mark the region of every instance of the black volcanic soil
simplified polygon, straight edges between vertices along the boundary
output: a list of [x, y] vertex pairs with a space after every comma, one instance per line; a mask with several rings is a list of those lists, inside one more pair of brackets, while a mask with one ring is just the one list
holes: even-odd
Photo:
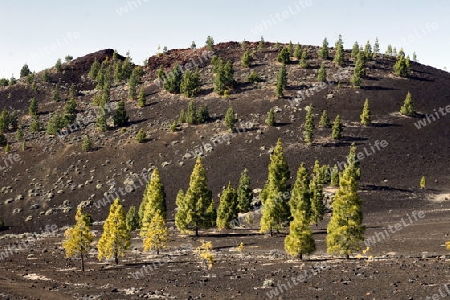
[[[61, 138], [29, 133], [30, 118], [25, 115], [30, 97], [36, 97], [40, 104], [40, 120], [44, 124], [52, 111], [61, 109], [62, 103], [52, 103], [50, 94], [55, 83], [60, 80], [65, 94], [72, 81], [80, 88], [77, 100], [80, 117], [92, 112], [90, 102], [94, 85], [86, 76], [88, 61], [111, 54], [107, 51], [99, 52], [64, 65], [64, 74], [51, 70], [52, 83], [40, 83], [36, 93], [22, 80], [16, 86], [0, 89], [0, 107], [21, 109], [28, 149], [22, 152], [12, 133], [7, 134], [12, 144], [13, 154], [19, 154], [21, 160], [2, 173], [0, 180], [0, 215], [9, 229], [1, 231], [0, 251], [8, 249], [8, 245], [25, 240], [19, 233], [40, 231], [47, 226], [55, 225], [59, 230], [55, 235], [39, 239], [37, 243], [0, 261], [0, 297], [7, 299], [257, 299], [271, 298], [266, 294], [281, 283], [288, 287], [274, 299], [421, 299], [446, 290], [442, 285], [448, 282], [448, 252], [443, 244], [448, 240], [449, 180], [449, 155], [450, 117], [445, 115], [420, 130], [413, 124], [426, 115], [450, 104], [449, 74], [412, 61], [410, 79], [396, 78], [390, 71], [396, 59], [379, 57], [367, 64], [367, 76], [361, 89], [352, 89], [344, 78], [339, 84], [331, 83], [293, 108], [288, 103], [295, 94], [316, 84], [314, 75], [321, 61], [315, 58], [310, 59], [311, 69], [301, 70], [295, 62], [288, 66], [289, 84], [285, 99], [274, 99], [274, 79], [279, 68], [273, 44], [267, 43], [263, 53], [258, 52], [252, 66], [266, 81], [256, 85], [248, 84], [245, 79], [250, 70], [241, 68], [239, 61], [243, 51], [237, 42], [216, 45], [214, 54], [234, 60], [238, 85], [228, 99], [221, 98], [212, 92], [211, 66], [206, 63], [200, 68], [204, 84], [197, 102], [208, 105], [212, 119], [208, 124], [193, 126], [183, 125], [182, 131], [170, 132], [167, 127], [190, 100], [160, 90], [154, 79], [160, 64], [167, 70], [177, 61], [186, 62], [205, 50], [173, 50], [159, 57], [149, 58], [142, 84], [146, 91], [148, 104], [142, 109], [130, 100], [125, 104], [132, 123], [125, 129], [112, 129], [105, 133], [95, 133], [94, 124]], [[325, 243], [327, 218], [313, 230], [318, 250], [304, 261], [286, 258], [283, 246], [285, 232], [273, 237], [258, 234], [258, 220], [244, 228], [221, 232], [210, 230], [202, 233], [199, 239], [181, 235], [173, 228], [168, 248], [159, 256], [141, 252], [142, 246], [136, 234], [132, 248], [118, 265], [96, 261], [96, 251], [91, 251], [85, 274], [79, 271], [80, 260], [65, 258], [61, 244], [65, 227], [72, 225], [76, 207], [84, 200], [84, 211], [92, 214], [94, 221], [101, 222], [107, 215], [109, 208], [93, 206], [110, 187], [124, 188], [126, 179], [158, 166], [167, 194], [169, 224], [173, 225], [175, 195], [180, 188], [186, 189], [194, 160], [183, 156], [217, 135], [226, 133], [223, 117], [230, 104], [234, 107], [242, 124], [253, 123], [252, 129], [235, 135], [228, 143], [217, 144], [204, 158], [209, 184], [215, 198], [229, 181], [236, 185], [240, 171], [248, 167], [254, 189], [262, 188], [267, 176], [270, 149], [281, 136], [290, 167], [292, 180], [301, 161], [311, 169], [315, 160], [332, 165], [343, 161], [351, 143], [355, 143], [360, 151], [367, 153], [361, 163], [360, 197], [363, 201], [364, 222], [367, 227], [366, 239], [404, 220], [408, 226], [371, 246], [369, 252], [359, 257], [357, 252], [349, 260], [326, 255]], [[326, 108], [332, 120], [338, 113], [345, 124], [344, 137], [337, 142], [330, 139], [331, 129], [315, 129], [315, 144], [308, 148], [302, 141], [302, 125], [305, 113], [304, 107], [311, 103], [314, 107], [317, 125], [322, 110]], [[211, 271], [206, 271], [191, 250], [179, 250], [182, 244], [199, 245], [202, 238], [213, 243], [216, 262]], [[403, 117], [397, 113], [408, 91], [412, 93], [416, 117]], [[370, 100], [373, 125], [365, 128], [359, 125], [359, 117], [365, 98]], [[120, 196], [126, 207], [140, 203], [144, 187], [137, 184], [135, 191]], [[89, 132], [97, 149], [88, 153], [81, 152], [81, 137]], [[113, 85], [112, 102], [127, 98], [127, 85]], [[137, 280], [132, 275], [145, 265], [160, 261], [164, 262]], [[267, 110], [277, 107], [276, 127], [268, 127], [264, 122]], [[141, 127], [147, 131], [150, 140], [139, 145], [133, 137]], [[422, 210], [426, 217], [410, 223], [407, 217]], [[309, 276], [297, 285], [287, 281], [305, 272]], [[329, 80], [340, 70], [327, 60]], [[418, 185], [421, 176], [427, 176], [427, 189], [419, 190]], [[384, 139], [389, 146], [380, 149], [370, 148]], [[316, 47], [308, 47], [309, 57], [315, 57]], [[245, 246], [241, 254], [235, 249], [241, 241]], [[344, 67], [351, 70], [353, 63], [348, 59]], [[98, 236], [101, 226], [96, 224], [93, 228]], [[250, 49], [256, 49], [256, 43], [249, 43]], [[28, 196], [29, 189], [34, 189], [35, 194]]]

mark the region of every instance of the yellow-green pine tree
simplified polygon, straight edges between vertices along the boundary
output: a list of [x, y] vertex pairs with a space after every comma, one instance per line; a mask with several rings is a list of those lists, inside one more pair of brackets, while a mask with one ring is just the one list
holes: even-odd
[[164, 187], [160, 179], [159, 171], [156, 167], [153, 171], [148, 183], [144, 192], [143, 199], [140, 205], [139, 210], [139, 216], [142, 229], [144, 229], [144, 223], [148, 225], [157, 210], [159, 210], [164, 218], [166, 217], [166, 207], [165, 194]]
[[371, 113], [369, 109], [369, 101], [367, 98], [364, 103], [364, 105], [362, 113], [360, 116], [361, 122], [361, 124], [367, 126], [371, 124]]
[[177, 228], [181, 233], [185, 233], [186, 232], [188, 227], [187, 220], [187, 213], [189, 208], [185, 200], [185, 196], [184, 191], [180, 189], [176, 197], [176, 205], [177, 209], [175, 215], [175, 225]]
[[292, 214], [293, 219], [290, 223], [290, 230], [285, 239], [285, 249], [288, 254], [294, 257], [298, 257], [302, 260], [302, 255], [312, 253], [315, 249], [315, 242], [309, 224], [311, 208], [309, 186], [308, 173], [303, 163], [302, 163], [298, 169], [297, 176], [292, 192], [290, 202], [291, 216]]
[[[348, 164], [346, 167], [340, 180], [340, 186], [335, 196], [332, 206], [332, 216], [327, 227], [327, 238], [326, 236], [327, 252], [330, 254], [345, 254], [347, 258], [353, 251], [357, 251], [361, 249], [361, 243], [364, 238], [365, 227], [362, 225], [363, 217], [361, 206], [362, 202], [357, 193], [358, 187], [356, 176], [355, 164]], [[351, 154], [349, 154], [349, 161]]]
[[162, 215], [158, 210], [153, 217], [143, 237], [143, 251], [156, 250], [157, 254], [159, 255], [160, 250], [166, 248], [169, 233], [166, 222]]
[[424, 176], [422, 176], [420, 182], [420, 187], [421, 189], [425, 189], [426, 187], [426, 177]]
[[[198, 230], [202, 228], [209, 228], [215, 226], [216, 216], [216, 212], [212, 198], [212, 193], [207, 186], [207, 180], [205, 170], [201, 158], [198, 156], [193, 171], [190, 177], [190, 183], [182, 201], [183, 205], [179, 207], [176, 213], [176, 220], [178, 220], [177, 226], [180, 231], [185, 231], [190, 229], [195, 230], [195, 235], [198, 236]], [[180, 220], [183, 215], [184, 221]]]
[[283, 153], [283, 148], [281, 139], [278, 140], [270, 159], [271, 161], [269, 165], [268, 179], [262, 192], [261, 191], [262, 209], [262, 214], [260, 224], [260, 231], [263, 233], [269, 231], [272, 236], [273, 230], [279, 231], [290, 218], [289, 201], [289, 193], [290, 187], [287, 182], [290, 176], [289, 168], [285, 157]]
[[65, 236], [66, 238], [62, 245], [66, 252], [66, 257], [70, 258], [80, 254], [81, 262], [81, 270], [84, 271], [84, 258], [85, 256], [91, 248], [91, 244], [93, 240], [93, 236], [90, 230], [87, 216], [82, 214], [80, 207], [75, 216], [76, 223], [74, 227], [68, 228], [65, 232]]
[[123, 256], [125, 252], [130, 246], [130, 234], [127, 228], [126, 224], [126, 220], [125, 213], [119, 199], [117, 198], [110, 207], [110, 211], [108, 216], [104, 224], [103, 229], [103, 233], [101, 237], [98, 242], [98, 259], [100, 260], [103, 258], [114, 258], [116, 264], [118, 264], [118, 258]]
[[226, 229], [230, 229], [230, 222], [238, 217], [237, 202], [237, 194], [235, 190], [231, 185], [230, 182], [227, 187], [224, 189], [220, 198], [220, 201], [217, 213], [217, 218], [216, 223], [219, 230]]

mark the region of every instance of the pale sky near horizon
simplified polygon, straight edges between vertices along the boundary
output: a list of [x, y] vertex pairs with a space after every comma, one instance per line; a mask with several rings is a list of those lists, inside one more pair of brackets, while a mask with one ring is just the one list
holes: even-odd
[[221, 1], [193, 0], [189, 1], [115, 0], [89, 0], [67, 1], [46, 0], [34, 1], [30, 0], [14, 1], [0, 1], [0, 24], [2, 29], [3, 45], [0, 49], [0, 77], [18, 77], [22, 66], [27, 63], [32, 71], [40, 71], [54, 65], [58, 58], [62, 59], [69, 54], [76, 58], [106, 48], [117, 49], [123, 56], [128, 50], [135, 63], [142, 64], [144, 60], [157, 52], [158, 46], [171, 48], [188, 48], [194, 40], [198, 47], [204, 46], [207, 35], [212, 35], [216, 43], [230, 41], [259, 41], [262, 35], [267, 42], [289, 42], [320, 46], [326, 36], [332, 47], [340, 33], [343, 37], [344, 47], [349, 50], [355, 41], [363, 45], [370, 39], [371, 45], [378, 36], [381, 52], [384, 53], [389, 43], [398, 50], [402, 47], [409, 56], [416, 52], [419, 62], [441, 69], [450, 67], [448, 52], [450, 45], [450, 1], [438, 0], [419, 1], [359, 0], [336, 1], [316, 0], [235, 0]]

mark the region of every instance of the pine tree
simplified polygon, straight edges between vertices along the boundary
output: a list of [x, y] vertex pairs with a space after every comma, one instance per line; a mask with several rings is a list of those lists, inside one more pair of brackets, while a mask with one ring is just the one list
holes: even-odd
[[180, 232], [182, 233], [186, 232], [189, 225], [187, 219], [187, 215], [189, 208], [188, 204], [185, 200], [185, 195], [184, 191], [180, 189], [177, 194], [175, 203], [176, 205], [175, 221], [175, 225]]
[[164, 89], [168, 91], [170, 93], [180, 93], [180, 89], [181, 83], [183, 76], [179, 63], [177, 62], [165, 79], [163, 85]]
[[400, 112], [403, 115], [409, 116], [414, 114], [413, 104], [412, 97], [410, 92], [408, 92], [403, 104], [401, 107]]
[[183, 77], [180, 86], [180, 92], [185, 96], [189, 98], [194, 97], [199, 93], [201, 85], [201, 80], [199, 71], [197, 70], [193, 72], [189, 70], [185, 70], [187, 71], [183, 74]]
[[409, 69], [407, 61], [405, 57], [405, 52], [404, 54], [403, 49], [401, 49], [397, 57], [396, 63], [395, 64], [393, 68], [394, 74], [401, 77], [407, 77], [408, 75], [408, 69]]
[[146, 98], [144, 88], [141, 88], [139, 93], [137, 105], [140, 107], [144, 107], [146, 104]]
[[212, 192], [208, 188], [206, 175], [201, 158], [198, 156], [193, 171], [190, 177], [190, 182], [189, 186], [182, 200], [177, 198], [177, 200], [180, 204], [176, 213], [176, 220], [178, 218], [177, 227], [180, 231], [195, 230], [195, 235], [198, 236], [198, 230], [202, 228], [209, 228], [215, 226], [216, 214], [214, 207], [214, 203], [212, 200]]
[[142, 201], [139, 207], [139, 211], [138, 213], [141, 226], [141, 236], [143, 236], [149, 225], [151, 220], [155, 215], [158, 210], [163, 218], [166, 219], [166, 203], [164, 186], [160, 179], [159, 171], [156, 167], [153, 171], [145, 189]]
[[274, 126], [275, 124], [275, 115], [273, 107], [268, 113], [265, 122], [268, 126]]
[[313, 131], [315, 127], [314, 122], [314, 117], [312, 112], [313, 108], [312, 105], [309, 105], [306, 109], [307, 111], [305, 119], [303, 135], [304, 137], [304, 141], [309, 145], [311, 145], [313, 140], [314, 135]]
[[365, 76], [365, 61], [364, 54], [363, 52], [359, 52], [357, 55], [354, 72], [352, 78], [351, 77], [351, 82], [354, 87], [360, 87], [361, 85], [361, 78]]
[[258, 51], [262, 52], [264, 48], [265, 42], [263, 36], [261, 36], [261, 38], [258, 44]]
[[288, 64], [290, 61], [290, 52], [287, 46], [284, 46], [280, 52], [279, 52], [277, 57], [277, 61], [283, 64]]
[[90, 152], [88, 151], [92, 150], [93, 146], [92, 140], [91, 140], [89, 135], [85, 135], [83, 139], [82, 146], [82, 150], [86, 152]]
[[206, 41], [206, 45], [208, 50], [211, 51], [213, 50], [214, 42], [214, 41], [213, 37], [209, 36], [208, 36]]
[[59, 102], [61, 100], [60, 89], [60, 85], [58, 82], [55, 86], [55, 87], [52, 93], [52, 100], [56, 102]]
[[283, 97], [283, 93], [286, 87], [287, 83], [287, 73], [286, 66], [287, 65], [283, 64], [277, 75], [276, 92], [276, 96], [277, 98], [281, 98]]
[[20, 78], [27, 77], [30, 73], [31, 75], [31, 72], [27, 64], [24, 64], [20, 71]]
[[420, 182], [420, 187], [421, 189], [425, 189], [426, 187], [426, 177], [424, 176], [422, 176]]
[[223, 95], [226, 90], [233, 89], [235, 81], [234, 80], [234, 71], [232, 62], [229, 59], [225, 65], [220, 57], [213, 60], [213, 72], [215, 73], [214, 82], [214, 90], [218, 95]]
[[36, 116], [38, 111], [38, 106], [37, 102], [35, 98], [32, 98], [29, 105], [28, 111], [30, 116]]
[[136, 136], [136, 139], [138, 143], [143, 143], [146, 139], [146, 132], [141, 128], [138, 132]]
[[105, 105], [102, 105], [96, 119], [96, 127], [98, 131], [103, 132], [107, 130], [108, 128], [107, 120], [108, 116], [108, 113], [106, 109], [105, 110]]
[[370, 41], [367, 41], [364, 48], [364, 55], [367, 60], [371, 60], [372, 58], [372, 47], [370, 43]]
[[310, 181], [308, 178], [308, 172], [306, 168], [304, 163], [301, 163], [297, 171], [296, 178], [293, 188], [291, 192], [291, 196], [289, 202], [291, 215], [294, 216], [295, 212], [301, 210], [305, 219], [309, 226], [309, 221], [311, 214], [311, 197], [309, 185], [310, 185]]
[[341, 138], [343, 130], [343, 125], [340, 119], [340, 117], [341, 116], [337, 115], [334, 121], [332, 129], [332, 139], [337, 139]]
[[119, 257], [123, 257], [125, 252], [130, 246], [130, 234], [126, 225], [126, 219], [124, 211], [119, 199], [117, 197], [110, 208], [110, 212], [103, 226], [103, 233], [98, 242], [98, 259], [107, 258], [114, 258], [116, 265], [119, 261]]
[[126, 215], [126, 226], [128, 231], [130, 232], [135, 230], [139, 228], [140, 226], [138, 211], [137, 211], [135, 206], [133, 204], [129, 209]]
[[298, 60], [300, 60], [302, 55], [302, 49], [299, 43], [297, 43], [295, 47], [294, 54], [293, 56]]
[[250, 178], [248, 174], [248, 169], [243, 169], [245, 170], [241, 173], [237, 189], [237, 200], [238, 204], [237, 208], [238, 212], [242, 213], [246, 213], [250, 211], [251, 205], [253, 198], [253, 193], [251, 187], [251, 183]]
[[308, 173], [303, 163], [302, 162], [297, 173], [297, 178], [292, 191], [290, 202], [290, 211], [293, 219], [290, 223], [290, 230], [288, 235], [286, 236], [284, 244], [286, 252], [290, 255], [302, 259], [304, 254], [309, 254], [315, 251], [315, 242], [312, 235], [312, 232], [309, 226], [310, 212], [310, 198], [308, 178]]
[[378, 37], [377, 37], [374, 44], [373, 49], [373, 53], [375, 56], [379, 54], [380, 50], [379, 41], [378, 42]]
[[241, 65], [246, 68], [250, 67], [250, 64], [252, 60], [252, 58], [249, 52], [249, 50], [245, 50], [245, 51], [241, 59]]
[[343, 36], [339, 35], [339, 38], [335, 45], [335, 52], [334, 63], [338, 66], [342, 66], [342, 65], [344, 61], [344, 49], [343, 44], [342, 37]]
[[308, 68], [307, 55], [307, 50], [305, 49], [303, 49], [301, 56], [300, 61], [299, 63], [301, 68], [305, 69]]
[[323, 110], [319, 123], [319, 126], [325, 128], [327, 128], [331, 126], [330, 120], [327, 113], [327, 110]]
[[318, 75], [317, 78], [319, 82], [325, 82], [327, 79], [327, 75], [324, 63], [322, 63], [318, 71]]
[[223, 190], [220, 199], [219, 206], [217, 211], [217, 215], [216, 224], [219, 230], [226, 229], [230, 229], [230, 221], [237, 219], [238, 215], [237, 204], [238, 206], [237, 198], [237, 194], [235, 190], [231, 185], [230, 182], [227, 187]]
[[58, 72], [61, 72], [62, 70], [62, 63], [60, 58], [58, 58], [55, 64], [55, 67]]
[[364, 103], [364, 105], [362, 113], [360, 116], [361, 122], [361, 124], [367, 126], [371, 124], [371, 113], [369, 109], [369, 101], [367, 98]]
[[385, 53], [386, 55], [391, 56], [393, 55], [392, 45], [391, 47], [390, 43], [387, 47], [387, 49]]
[[168, 240], [169, 233], [166, 222], [163, 216], [159, 213], [159, 209], [151, 220], [145, 233], [143, 237], [143, 251], [145, 252], [151, 250], [156, 250], [158, 256], [161, 249], [167, 248], [166, 247]]
[[225, 124], [228, 129], [232, 132], [235, 130], [236, 119], [236, 115], [234, 111], [233, 107], [229, 107], [226, 112], [225, 119]]
[[320, 174], [314, 173], [311, 181], [309, 187], [310, 194], [311, 210], [311, 215], [310, 220], [312, 224], [316, 224], [323, 219], [324, 213], [324, 208], [323, 197], [324, 199], [323, 191], [323, 187], [320, 181]]
[[361, 249], [360, 243], [363, 241], [365, 228], [362, 224], [363, 218], [361, 206], [362, 202], [357, 193], [358, 186], [353, 163], [346, 166], [340, 181], [340, 185], [339, 189], [336, 193], [332, 206], [332, 215], [327, 227], [327, 238], [326, 236], [327, 252], [330, 254], [345, 254], [347, 258], [353, 251], [357, 251]]
[[77, 105], [74, 99], [72, 98], [70, 98], [66, 103], [64, 107], [64, 117], [65, 123], [66, 125], [74, 123], [76, 120], [76, 111]]
[[290, 217], [289, 204], [289, 199], [285, 199], [285, 195], [289, 192], [290, 187], [287, 182], [290, 176], [289, 168], [285, 157], [283, 153], [283, 148], [281, 139], [278, 140], [270, 159], [268, 178], [261, 194], [262, 206], [262, 213], [260, 227], [260, 231], [263, 233], [269, 231], [272, 236], [273, 230], [279, 231]]
[[93, 236], [90, 231], [89, 224], [87, 220], [86, 215], [83, 215], [79, 207], [75, 216], [76, 223], [74, 227], [68, 228], [65, 232], [64, 236], [66, 238], [62, 245], [65, 250], [67, 258], [73, 257], [79, 255], [81, 259], [81, 269], [84, 273], [84, 259], [87, 254], [91, 248], [91, 244], [93, 240]]
[[360, 50], [358, 49], [360, 48], [358, 42], [356, 41], [353, 46], [351, 54], [351, 58], [355, 60], [356, 60], [356, 59], [358, 55]]
[[337, 165], [334, 165], [334, 166], [331, 172], [331, 186], [336, 187], [340, 186], [339, 185], [339, 170]]
[[127, 115], [126, 109], [125, 108], [125, 104], [122, 100], [118, 102], [118, 106], [114, 117], [114, 124], [119, 127], [122, 127], [127, 125], [129, 120], [129, 118]]
[[318, 54], [319, 56], [319, 58], [326, 59], [327, 59], [329, 54], [328, 43], [327, 39], [326, 37], [323, 41], [322, 47], [320, 49]]
[[353, 167], [351, 168], [354, 173], [352, 175], [356, 180], [360, 180], [361, 173], [360, 168], [360, 163], [358, 159], [357, 160], [357, 155], [356, 151], [357, 149], [355, 144], [353, 142], [350, 148], [349, 153], [347, 157], [347, 165], [349, 165]]

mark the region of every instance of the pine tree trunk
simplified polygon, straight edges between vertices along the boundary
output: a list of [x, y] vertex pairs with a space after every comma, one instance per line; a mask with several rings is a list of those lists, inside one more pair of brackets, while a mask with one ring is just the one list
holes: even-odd
[[118, 255], [117, 251], [115, 251], [114, 256], [115, 264], [118, 264], [119, 260], [118, 259]]
[[272, 227], [270, 227], [270, 235], [272, 238], [273, 234]]
[[303, 258], [302, 252], [300, 252], [299, 257], [300, 260], [304, 259]]
[[349, 254], [346, 254], [346, 259], [349, 259]]
[[160, 253], [159, 248], [157, 248], [156, 252], [157, 250], [157, 255], [161, 254]]
[[196, 227], [195, 230], [195, 236], [198, 237], [199, 236], [198, 231], [198, 227]]
[[81, 270], [83, 273], [85, 269], [84, 268], [84, 257], [82, 252], [81, 255]]

